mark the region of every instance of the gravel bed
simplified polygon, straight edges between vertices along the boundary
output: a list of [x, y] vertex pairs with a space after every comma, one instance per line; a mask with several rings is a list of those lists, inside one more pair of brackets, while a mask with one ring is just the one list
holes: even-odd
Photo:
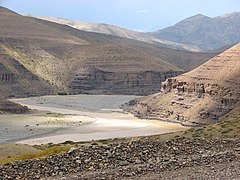
[[120, 179], [128, 178], [133, 179], [137, 179], [147, 177], [151, 177], [159, 179], [161, 174], [171, 171], [171, 175], [174, 179], [181, 171], [189, 167], [193, 168], [202, 167], [211, 168], [215, 165], [225, 163], [230, 164], [235, 162], [239, 162], [240, 146], [240, 140], [199, 139], [191, 139], [180, 138], [170, 141], [162, 141], [151, 139], [140, 141], [125, 142], [117, 143], [101, 146], [99, 145], [79, 148], [77, 149], [73, 148], [67, 153], [53, 155], [47, 158], [22, 161], [0, 165], [0, 179]]

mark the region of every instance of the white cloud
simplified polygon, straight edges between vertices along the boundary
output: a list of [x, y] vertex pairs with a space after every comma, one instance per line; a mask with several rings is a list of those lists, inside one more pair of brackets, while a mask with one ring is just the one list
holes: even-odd
[[136, 13], [139, 14], [143, 14], [148, 13], [148, 10], [147, 10], [141, 9], [143, 10], [137, 10]]

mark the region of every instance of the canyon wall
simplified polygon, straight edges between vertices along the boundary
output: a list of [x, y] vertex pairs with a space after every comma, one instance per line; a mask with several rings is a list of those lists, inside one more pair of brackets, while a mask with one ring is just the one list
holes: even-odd
[[159, 91], [161, 87], [161, 83], [168, 78], [176, 76], [182, 73], [182, 71], [167, 71], [163, 72], [157, 71], [153, 71], [131, 72], [109, 72], [105, 71], [95, 68], [82, 68], [76, 73], [75, 77], [71, 81], [69, 87], [71, 93], [80, 94], [80, 93], [93, 94], [99, 94], [97, 93], [106, 94], [124, 94], [143, 95], [147, 95], [155, 93]]
[[156, 119], [180, 123], [186, 125], [190, 125], [207, 124], [216, 122], [224, 115], [225, 115], [240, 104], [240, 49], [240, 44], [237, 44], [228, 50], [213, 58], [199, 67], [189, 72], [173, 78], [168, 78], [162, 85], [161, 92], [147, 97], [134, 100], [128, 104], [132, 105], [126, 109], [139, 117], [152, 119]]

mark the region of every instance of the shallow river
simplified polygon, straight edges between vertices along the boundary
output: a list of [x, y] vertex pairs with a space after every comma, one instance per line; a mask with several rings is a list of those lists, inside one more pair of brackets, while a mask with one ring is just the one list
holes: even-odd
[[75, 95], [73, 96], [46, 96], [11, 100], [21, 104], [26, 105], [32, 109], [37, 109], [36, 113], [24, 115], [4, 115], [0, 116], [0, 142], [11, 141], [26, 144], [35, 144], [58, 143], [69, 141], [86, 141], [104, 139], [121, 137], [140, 136], [159, 134], [182, 130], [185, 128], [183, 126], [164, 122], [145, 120], [140, 120], [132, 116], [134, 115], [124, 113], [120, 108], [121, 105], [137, 97], [135, 96], [128, 96], [122, 95], [118, 96], [114, 95]]

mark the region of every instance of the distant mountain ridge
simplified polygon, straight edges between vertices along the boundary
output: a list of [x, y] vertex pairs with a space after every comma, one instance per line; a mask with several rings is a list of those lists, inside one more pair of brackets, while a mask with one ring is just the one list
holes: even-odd
[[85, 22], [78, 21], [74, 20], [70, 20], [62, 18], [53, 17], [41, 16], [36, 16], [28, 15], [26, 16], [33, 17], [57, 23], [67, 25], [74, 28], [85, 31], [99, 33], [106, 34], [119, 37], [125, 38], [132, 39], [149, 43], [160, 46], [161, 47], [165, 47], [173, 49], [181, 50], [194, 51], [200, 51], [200, 49], [196, 47], [181, 43], [173, 42], [167, 40], [163, 40], [155, 37], [150, 34], [131, 30], [108, 24], [101, 23]]
[[22, 16], [7, 9], [0, 7], [0, 97], [25, 96], [59, 93], [82, 94], [82, 93], [95, 94], [129, 94], [144, 95], [160, 91], [161, 82], [167, 78], [177, 75], [185, 70], [191, 69], [201, 64], [211, 57], [215, 55], [210, 53], [201, 53], [182, 51], [163, 48], [144, 42], [103, 34], [83, 31], [64, 25], [48, 21], [30, 17]]
[[132, 39], [140, 41], [146, 42], [163, 47], [180, 50], [197, 51], [210, 51], [214, 50], [221, 49], [226, 46], [232, 46], [240, 41], [240, 12], [235, 12], [233, 13], [227, 14], [219, 16], [213, 18], [200, 14], [195, 15], [187, 18], [179, 22], [173, 26], [169, 27], [150, 33], [146, 33], [133, 31], [109, 24], [97, 23], [84, 22], [60, 18], [50, 17], [35, 17], [37, 18], [54, 22], [67, 25], [75, 28], [80, 30], [92, 32], [102, 33], [124, 38]]
[[173, 26], [165, 28], [161, 30], [156, 31], [150, 34], [157, 38], [175, 42], [196, 46], [201, 49], [206, 51], [207, 50], [212, 50], [217, 49], [234, 44], [240, 42], [240, 12], [236, 12], [228, 14], [211, 18], [207, 16], [200, 14], [187, 18], [181, 21]]

